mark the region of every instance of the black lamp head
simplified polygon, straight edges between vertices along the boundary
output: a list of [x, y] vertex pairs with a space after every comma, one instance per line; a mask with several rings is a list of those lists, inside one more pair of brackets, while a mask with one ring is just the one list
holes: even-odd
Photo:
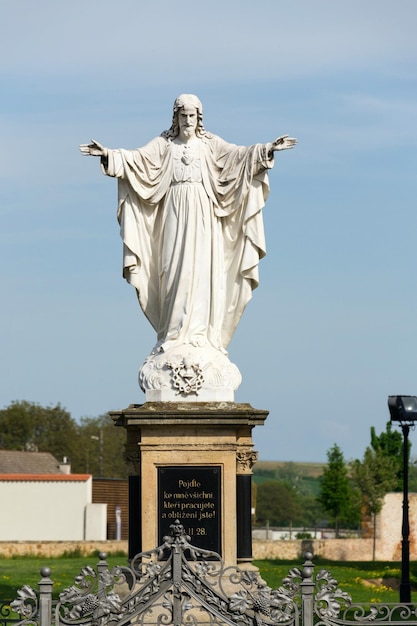
[[391, 421], [406, 422], [412, 422], [417, 421], [417, 397], [405, 395], [399, 396], [388, 396], [388, 405], [391, 417]]

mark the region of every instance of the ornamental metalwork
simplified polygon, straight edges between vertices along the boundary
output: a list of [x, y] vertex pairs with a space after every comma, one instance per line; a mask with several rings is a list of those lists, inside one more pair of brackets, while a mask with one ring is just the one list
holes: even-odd
[[170, 528], [170, 533], [158, 548], [138, 554], [128, 566], [108, 567], [105, 554], [101, 553], [96, 569], [88, 565], [84, 567], [71, 585], [60, 593], [58, 602], [52, 602], [52, 582], [49, 568], [43, 568], [38, 594], [27, 584], [19, 590], [17, 599], [10, 603], [11, 610], [20, 616], [19, 626], [97, 626], [139, 626], [150, 624], [157, 626], [196, 626], [203, 623], [212, 626], [368, 626], [374, 624], [397, 626], [407, 623], [417, 624], [416, 606], [412, 604], [354, 604], [349, 594], [341, 589], [329, 571], [321, 568], [315, 576], [311, 553], [307, 553], [302, 568], [292, 568], [278, 589], [274, 590], [267, 586], [257, 572], [226, 566], [218, 554], [193, 546], [182, 525], [177, 520]]
[[[298, 608], [293, 599], [294, 591], [289, 587], [274, 591], [264, 583], [256, 572], [240, 570], [236, 567], [226, 567], [217, 553], [192, 546], [181, 523], [177, 521], [170, 527], [170, 535], [165, 537], [162, 545], [150, 551], [139, 553], [128, 566], [115, 567], [109, 570], [103, 553], [96, 570], [90, 566], [84, 567], [71, 586], [60, 593], [58, 602], [54, 608], [54, 621], [59, 626], [95, 626], [135, 624], [154, 624], [179, 626], [184, 623], [194, 626], [204, 621], [211, 626], [226, 624], [230, 626], [272, 626], [278, 623], [290, 626], [298, 624]], [[18, 597], [12, 604], [12, 609], [23, 617], [22, 626], [42, 624], [38, 619], [38, 606], [35, 592], [25, 585], [19, 592]]]
[[10, 602], [0, 602], [0, 626], [6, 626], [9, 624], [14, 624], [20, 621], [19, 616], [13, 612], [10, 606]]

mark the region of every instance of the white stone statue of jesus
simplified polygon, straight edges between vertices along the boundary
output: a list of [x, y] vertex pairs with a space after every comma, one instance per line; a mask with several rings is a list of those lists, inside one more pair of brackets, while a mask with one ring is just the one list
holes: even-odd
[[267, 171], [273, 166], [274, 152], [293, 148], [298, 141], [285, 135], [270, 143], [243, 147], [231, 144], [204, 129], [201, 103], [195, 95], [183, 94], [174, 101], [172, 127], [140, 149], [107, 149], [95, 141], [79, 146], [83, 155], [100, 156], [103, 173], [118, 179], [118, 215], [123, 243], [123, 275], [136, 290], [140, 306], [157, 333], [157, 344], [140, 370], [140, 383], [148, 401], [231, 401], [240, 380], [239, 370], [228, 360], [226, 350], [252, 292], [259, 285], [258, 264], [266, 252], [262, 213], [269, 189]]

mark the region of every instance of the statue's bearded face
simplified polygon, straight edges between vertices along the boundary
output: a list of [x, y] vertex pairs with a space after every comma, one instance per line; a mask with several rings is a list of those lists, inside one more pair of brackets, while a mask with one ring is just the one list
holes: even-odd
[[179, 134], [184, 138], [189, 138], [195, 135], [198, 121], [197, 109], [186, 105], [178, 111], [178, 118]]

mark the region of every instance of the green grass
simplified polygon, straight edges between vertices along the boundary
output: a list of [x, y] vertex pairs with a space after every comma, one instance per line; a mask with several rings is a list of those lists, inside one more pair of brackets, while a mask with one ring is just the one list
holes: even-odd
[[[399, 593], [398, 588], [401, 576], [401, 564], [389, 562], [337, 562], [314, 558], [315, 574], [321, 569], [327, 569], [338, 582], [339, 588], [351, 595], [353, 603], [374, 602], [399, 602]], [[272, 560], [254, 561], [259, 568], [262, 576], [269, 586], [273, 588], [280, 586], [283, 579], [293, 567], [301, 568], [301, 563], [296, 561]], [[410, 577], [412, 585], [412, 590], [416, 590], [413, 595], [417, 595], [417, 563], [411, 563], [410, 568]]]
[[[99, 560], [98, 555], [82, 556], [76, 553], [65, 556], [53, 558], [25, 556], [9, 558], [0, 558], [0, 602], [10, 601], [16, 598], [17, 592], [23, 585], [28, 584], [37, 592], [38, 584], [41, 578], [40, 571], [42, 567], [51, 567], [51, 578], [54, 582], [53, 595], [56, 599], [63, 589], [73, 584], [74, 579], [85, 565], [89, 565], [95, 567]], [[110, 555], [106, 558], [110, 568], [116, 565], [128, 565], [127, 555]]]

